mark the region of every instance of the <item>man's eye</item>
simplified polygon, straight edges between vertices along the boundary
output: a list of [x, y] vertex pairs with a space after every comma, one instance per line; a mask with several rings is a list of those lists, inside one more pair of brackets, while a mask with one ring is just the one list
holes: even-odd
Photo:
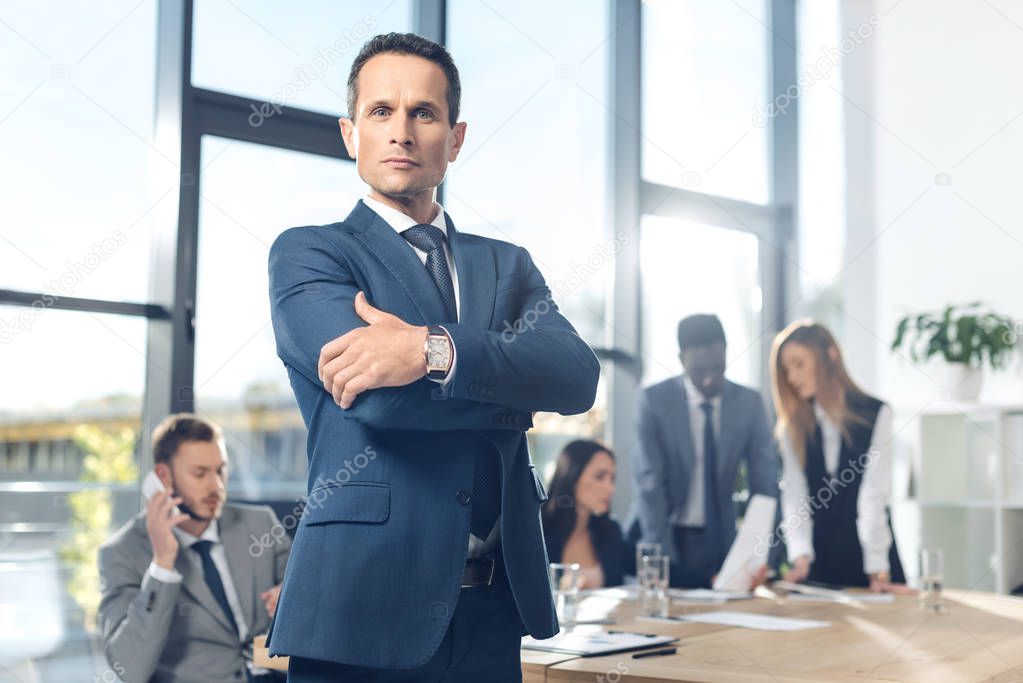
[[382, 108], [377, 108], [371, 112], [371, 116], [384, 115], [386, 112], [386, 110]]
[[422, 119], [432, 119], [433, 117], [432, 113], [427, 110], [420, 110], [417, 112], [417, 116]]

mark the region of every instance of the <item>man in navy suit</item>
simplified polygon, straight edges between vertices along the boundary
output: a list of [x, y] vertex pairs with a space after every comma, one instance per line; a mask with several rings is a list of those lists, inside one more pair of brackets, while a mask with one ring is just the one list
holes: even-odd
[[538, 511], [546, 495], [530, 460], [525, 435], [535, 411], [581, 414], [592, 406], [600, 369], [593, 353], [559, 311], [525, 248], [459, 231], [435, 200], [435, 189], [462, 146], [467, 124], [458, 121], [460, 87], [457, 69], [445, 48], [413, 34], [387, 34], [370, 39], [354, 61], [348, 83], [348, 117], [339, 119], [344, 143], [369, 191], [345, 220], [330, 225], [289, 228], [272, 245], [269, 260], [271, 311], [277, 346], [308, 429], [309, 493], [267, 643], [273, 655], [290, 655], [290, 681], [374, 680], [520, 681], [520, 636], [549, 637], [558, 632]]
[[[679, 587], [710, 587], [736, 535], [736, 512], [732, 499], [741, 463], [745, 463], [750, 493], [778, 497], [778, 457], [759, 392], [726, 380], [726, 345], [723, 327], [715, 315], [697, 314], [681, 320], [678, 327], [678, 340], [684, 373], [643, 389], [637, 406], [639, 441], [633, 456], [633, 473], [637, 488], [637, 506], [643, 541], [661, 543], [672, 559], [670, 582]], [[767, 575], [766, 563], [753, 583], [762, 583]]]

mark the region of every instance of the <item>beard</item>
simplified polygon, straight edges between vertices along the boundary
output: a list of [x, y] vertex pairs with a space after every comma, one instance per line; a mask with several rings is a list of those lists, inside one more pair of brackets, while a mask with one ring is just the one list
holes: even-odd
[[213, 514], [208, 516], [198, 514], [197, 510], [202, 509], [204, 501], [199, 500], [185, 495], [178, 491], [172, 473], [172, 495], [182, 498], [182, 502], [177, 506], [181, 511], [186, 514], [194, 520], [202, 522], [208, 522], [213, 520], [219, 518], [222, 510], [222, 504], [218, 505]]

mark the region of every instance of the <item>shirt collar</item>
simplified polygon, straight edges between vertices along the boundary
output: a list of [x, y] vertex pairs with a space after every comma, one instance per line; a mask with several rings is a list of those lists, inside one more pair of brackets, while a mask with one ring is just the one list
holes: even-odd
[[[363, 199], [364, 204], [375, 212], [399, 234], [405, 230], [418, 224], [413, 218], [367, 195]], [[434, 201], [435, 216], [430, 223], [441, 230], [446, 240], [447, 236], [447, 226], [443, 207]]]
[[173, 531], [177, 536], [182, 546], [186, 547], [190, 547], [199, 540], [208, 540], [215, 544], [220, 544], [219, 529], [219, 521], [215, 519], [208, 525], [206, 529], [201, 535], [197, 537], [184, 530], [179, 527], [173, 527]]
[[[689, 401], [698, 405], [708, 401], [691, 380], [688, 375], [684, 374], [683, 381]], [[708, 400], [715, 409], [719, 407], [722, 399], [722, 394], [720, 394]]]
[[811, 401], [816, 419], [819, 423], [831, 425], [833, 422], [829, 414], [824, 410], [819, 401], [815, 399]]

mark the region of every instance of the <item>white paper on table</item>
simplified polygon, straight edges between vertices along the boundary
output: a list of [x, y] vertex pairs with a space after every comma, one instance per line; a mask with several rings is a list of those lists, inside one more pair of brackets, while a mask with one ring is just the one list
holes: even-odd
[[856, 602], [870, 603], [889, 604], [894, 603], [896, 596], [890, 593], [864, 594], [855, 593], [855, 594], [846, 593], [842, 596], [831, 596], [816, 594], [792, 593], [786, 596], [786, 600], [793, 601], [820, 602], [840, 603], [844, 602], [843, 598]]
[[[766, 551], [769, 547], [769, 539], [774, 522], [777, 500], [774, 498], [758, 494], [752, 497], [747, 507], [743, 522], [720, 571], [718, 572], [713, 588], [720, 591], [748, 591], [757, 572], [767, 561]], [[758, 553], [758, 545], [763, 549]]]
[[775, 631], [796, 631], [826, 627], [830, 626], [832, 622], [792, 618], [741, 612], [717, 611], [693, 615], [686, 615], [681, 618], [686, 621], [724, 625], [760, 630]]
[[663, 645], [675, 642], [677, 637], [627, 632], [608, 632], [596, 627], [579, 626], [568, 630], [562, 630], [559, 634], [544, 640], [536, 640], [529, 636], [522, 637], [521, 647], [525, 649], [571, 654], [582, 656], [595, 656]]
[[673, 598], [685, 601], [708, 602], [712, 602], [721, 603], [734, 600], [752, 599], [753, 593], [749, 591], [742, 592], [714, 590], [702, 588], [695, 589], [668, 589], [668, 595]]

